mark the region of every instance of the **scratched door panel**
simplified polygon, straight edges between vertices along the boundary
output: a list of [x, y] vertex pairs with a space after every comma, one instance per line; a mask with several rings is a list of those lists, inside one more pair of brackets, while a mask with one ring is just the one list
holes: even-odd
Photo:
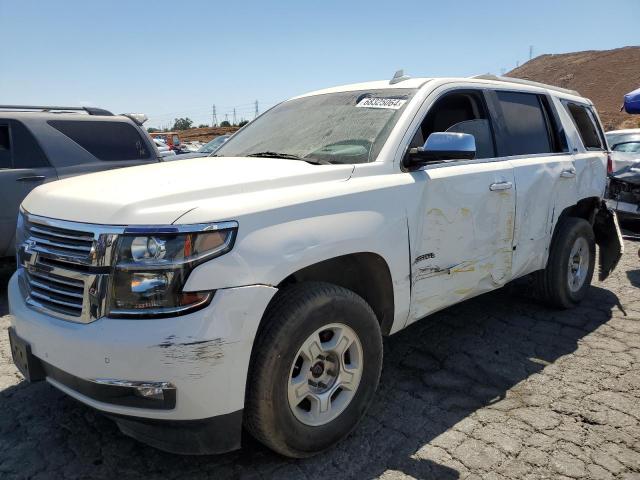
[[[511, 163], [504, 161], [442, 166], [415, 173], [417, 183], [422, 181], [422, 222], [414, 236], [415, 254], [412, 260], [412, 299], [410, 321], [415, 321], [432, 312], [502, 285], [511, 277], [513, 227], [515, 211], [514, 179]], [[511, 184], [511, 188], [493, 191], [489, 187], [495, 184]]]

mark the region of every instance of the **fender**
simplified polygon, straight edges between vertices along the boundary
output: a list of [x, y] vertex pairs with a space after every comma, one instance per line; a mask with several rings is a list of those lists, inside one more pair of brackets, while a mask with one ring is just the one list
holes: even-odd
[[[410, 300], [408, 226], [405, 212], [394, 203], [377, 198], [373, 201], [373, 195], [357, 194], [347, 198], [324, 200], [321, 208], [307, 205], [304, 211], [325, 211], [323, 215], [305, 217], [301, 211], [294, 206], [274, 211], [265, 220], [265, 214], [247, 216], [239, 219], [238, 236], [232, 251], [197, 267], [190, 275], [185, 286], [185, 291], [212, 290], [252, 285], [264, 285], [276, 287], [285, 279], [301, 269], [336, 257], [357, 253], [375, 253], [386, 261], [392, 278], [395, 310], [392, 331], [398, 331], [406, 322]], [[375, 197], [387, 197], [384, 193], [378, 191]]]

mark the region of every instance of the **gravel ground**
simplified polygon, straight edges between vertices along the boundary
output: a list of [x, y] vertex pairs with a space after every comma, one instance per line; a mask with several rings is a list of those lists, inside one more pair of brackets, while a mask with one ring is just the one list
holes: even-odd
[[[572, 311], [555, 311], [540, 306], [527, 296], [526, 284], [517, 285], [455, 306], [386, 340], [383, 376], [374, 404], [358, 429], [335, 449], [311, 459], [300, 461], [285, 460], [248, 439], [244, 450], [220, 456], [182, 457], [160, 452], [122, 435], [111, 421], [62, 394], [46, 383], [26, 384], [11, 363], [7, 335], [0, 331], [0, 478], [136, 478], [379, 478], [389, 479], [412, 478], [454, 479], [459, 478], [535, 478], [640, 479], [640, 264], [637, 254], [639, 244], [627, 242], [627, 252], [615, 274], [604, 283], [595, 283], [586, 302]], [[0, 329], [5, 330], [9, 323], [3, 285], [0, 301]]]

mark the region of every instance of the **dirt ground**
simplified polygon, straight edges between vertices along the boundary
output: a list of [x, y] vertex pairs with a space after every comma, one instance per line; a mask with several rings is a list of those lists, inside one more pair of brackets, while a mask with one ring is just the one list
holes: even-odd
[[[95, 478], [100, 479], [160, 479], [293, 478], [474, 479], [640, 479], [640, 265], [637, 253], [640, 243], [626, 242], [627, 252], [614, 275], [603, 283], [595, 282], [586, 301], [576, 309], [558, 312], [541, 306], [528, 296], [525, 282], [454, 306], [385, 340], [385, 358], [381, 384], [371, 409], [356, 431], [334, 449], [311, 459], [295, 461], [280, 457], [247, 438], [243, 450], [219, 456], [183, 457], [164, 453], [123, 436], [112, 422], [43, 382], [27, 385], [11, 363], [6, 331], [0, 334], [0, 478], [9, 479]], [[9, 324], [4, 286], [0, 294], [0, 328], [5, 331]]]

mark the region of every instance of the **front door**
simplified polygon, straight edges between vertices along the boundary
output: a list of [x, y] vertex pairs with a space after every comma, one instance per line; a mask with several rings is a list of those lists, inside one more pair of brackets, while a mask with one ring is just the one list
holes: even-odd
[[488, 115], [483, 92], [479, 90], [462, 90], [445, 93], [430, 108], [416, 136], [422, 137], [417, 143], [435, 131], [469, 133], [475, 136], [477, 153], [475, 160], [458, 161], [429, 165], [416, 172], [412, 172], [420, 192], [419, 205], [421, 221], [412, 233], [411, 258], [412, 284], [410, 322], [465, 299], [499, 287], [511, 278], [512, 245], [515, 213], [515, 184], [512, 165], [509, 161], [496, 158], [492, 124]]

